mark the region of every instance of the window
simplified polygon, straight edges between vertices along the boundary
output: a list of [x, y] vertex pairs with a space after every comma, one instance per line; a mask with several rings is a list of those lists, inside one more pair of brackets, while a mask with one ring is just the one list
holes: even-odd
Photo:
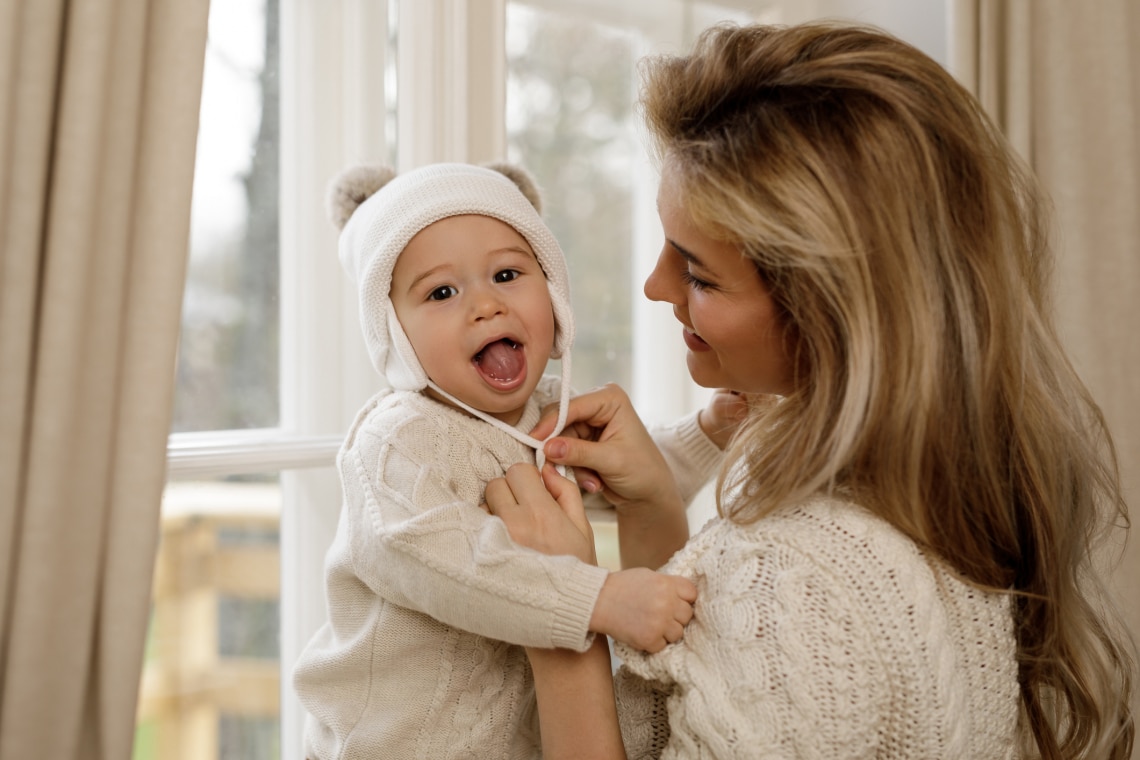
[[640, 288], [660, 249], [654, 199], [656, 180], [642, 145], [634, 106], [637, 94], [636, 63], [644, 55], [659, 49], [680, 48], [691, 36], [692, 27], [726, 19], [747, 22], [756, 15], [703, 3], [666, 2], [545, 2], [531, 1], [507, 2], [505, 47], [507, 59], [505, 118], [508, 157], [534, 172], [546, 198], [544, 216], [564, 249], [569, 263], [574, 314], [590, 316], [578, 320], [573, 357], [574, 387], [584, 389], [615, 381], [630, 391], [648, 420], [661, 422], [697, 405], [705, 395], [690, 382], [682, 364], [683, 350], [678, 341], [655, 334], [658, 325], [669, 325], [668, 306], [647, 303]]
[[192, 209], [191, 253], [184, 299], [173, 426], [173, 432], [277, 427], [279, 420], [278, 344], [279, 280], [279, 79], [277, 26], [280, 12], [277, 0], [242, 0], [213, 5], [210, 15]]
[[154, 618], [143, 683], [135, 757], [140, 758], [300, 758], [303, 713], [289, 685], [289, 672], [301, 649], [324, 619], [323, 560], [337, 522], [341, 491], [332, 463], [344, 429], [380, 383], [365, 353], [356, 314], [356, 294], [336, 259], [336, 233], [324, 217], [323, 196], [329, 179], [349, 164], [380, 161], [403, 169], [437, 160], [481, 161], [505, 157], [531, 169], [545, 192], [547, 218], [567, 252], [578, 324], [573, 383], [583, 389], [613, 379], [627, 386], [648, 422], [667, 421], [703, 402], [705, 392], [688, 379], [668, 306], [646, 302], [640, 287], [659, 250], [654, 171], [643, 153], [635, 111], [635, 61], [654, 50], [683, 50], [697, 31], [722, 18], [791, 22], [824, 13], [900, 23], [903, 36], [940, 40], [944, 0], [818, 0], [776, 1], [600, 0], [232, 0], [212, 5], [195, 195], [193, 254], [187, 286], [161, 554], [156, 568]]

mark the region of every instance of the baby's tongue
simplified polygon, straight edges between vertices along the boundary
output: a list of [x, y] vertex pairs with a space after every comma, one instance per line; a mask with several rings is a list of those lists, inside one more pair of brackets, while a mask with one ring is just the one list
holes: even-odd
[[523, 352], [515, 345], [505, 340], [500, 340], [487, 346], [478, 357], [477, 364], [482, 373], [492, 379], [501, 381], [510, 380], [517, 377], [522, 370], [524, 361]]

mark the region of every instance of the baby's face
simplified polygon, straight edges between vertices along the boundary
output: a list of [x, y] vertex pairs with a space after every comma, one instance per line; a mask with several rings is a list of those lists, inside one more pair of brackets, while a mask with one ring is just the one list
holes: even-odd
[[513, 425], [517, 423], [546, 366], [553, 344], [556, 327], [546, 278], [529, 244], [513, 227], [496, 219], [478, 215], [460, 215], [437, 221], [416, 234], [395, 261], [390, 296], [398, 318], [426, 373], [438, 386], [470, 406]]

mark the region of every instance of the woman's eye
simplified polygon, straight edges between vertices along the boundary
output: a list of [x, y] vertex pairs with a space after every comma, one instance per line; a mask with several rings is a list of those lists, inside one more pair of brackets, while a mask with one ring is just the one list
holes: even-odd
[[494, 276], [494, 282], [501, 283], [508, 282], [518, 278], [520, 274], [518, 270], [510, 269], [506, 269], [496, 273]]
[[452, 286], [446, 285], [448, 286], [441, 286], [434, 289], [428, 294], [428, 300], [439, 301], [445, 300], [452, 297], [457, 294], [457, 290]]
[[712, 284], [695, 276], [687, 269], [683, 269], [681, 275], [684, 282], [689, 286], [696, 290], [703, 290], [714, 287]]

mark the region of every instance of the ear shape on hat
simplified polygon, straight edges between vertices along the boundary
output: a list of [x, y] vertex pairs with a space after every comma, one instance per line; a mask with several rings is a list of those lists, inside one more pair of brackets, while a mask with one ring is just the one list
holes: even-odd
[[330, 182], [326, 198], [326, 211], [330, 220], [338, 230], [342, 230], [353, 213], [361, 204], [396, 176], [395, 170], [385, 165], [361, 165], [344, 170]]
[[527, 199], [534, 207], [538, 213], [542, 213], [542, 199], [541, 192], [533, 176], [525, 169], [518, 165], [507, 162], [491, 162], [483, 164], [485, 168], [493, 170], [502, 174], [513, 182]]

